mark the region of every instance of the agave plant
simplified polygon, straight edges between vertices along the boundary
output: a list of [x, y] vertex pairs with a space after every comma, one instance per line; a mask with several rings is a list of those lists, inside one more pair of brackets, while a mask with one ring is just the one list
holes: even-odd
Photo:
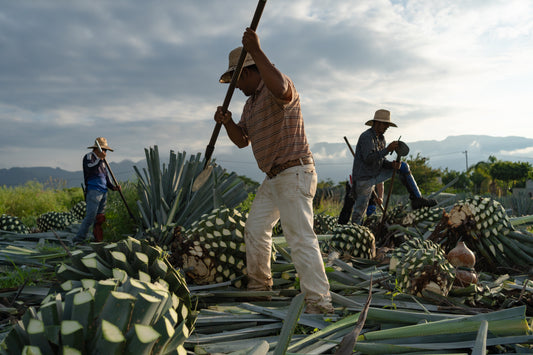
[[192, 186], [197, 176], [202, 172], [206, 159], [200, 159], [200, 153], [190, 157], [187, 161], [185, 152], [177, 153], [171, 150], [168, 165], [161, 164], [158, 147], [155, 146], [145, 150], [147, 165], [142, 174], [136, 166], [134, 168], [138, 178], [138, 190], [140, 199], [137, 203], [141, 214], [143, 224], [149, 235], [155, 239], [156, 244], [167, 247], [173, 240], [174, 227], [179, 226], [187, 228], [203, 215], [222, 205], [232, 209], [246, 199], [248, 195], [244, 187], [244, 182], [234, 173], [228, 173], [219, 166], [215, 166], [208, 180], [197, 191], [193, 191]]
[[[157, 282], [168, 285], [169, 290], [180, 298], [183, 307], [182, 314], [192, 314], [192, 304], [189, 291], [185, 280], [181, 273], [172, 266], [165, 257], [161, 248], [152, 246], [145, 241], [140, 241], [131, 237], [129, 237], [116, 243], [107, 244], [103, 243], [91, 243], [92, 252], [86, 252], [80, 249], [73, 251], [69, 263], [64, 262], [57, 269], [57, 276], [63, 283], [62, 288], [69, 291], [77, 286], [77, 280], [90, 279], [102, 280], [113, 277], [117, 278], [122, 274], [146, 282]], [[189, 319], [187, 326], [191, 327], [193, 319]]]
[[89, 278], [78, 282], [78, 286], [64, 294], [51, 294], [42, 302], [38, 312], [30, 307], [21, 320], [15, 324], [5, 339], [0, 353], [7, 354], [154, 354], [186, 354], [183, 344], [192, 331], [180, 311], [181, 300], [164, 284], [136, 280], [123, 274], [121, 279], [94, 280]]

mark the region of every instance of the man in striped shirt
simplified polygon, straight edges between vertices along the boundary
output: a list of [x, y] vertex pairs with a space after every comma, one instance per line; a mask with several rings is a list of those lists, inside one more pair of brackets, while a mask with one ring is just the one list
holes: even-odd
[[[305, 134], [299, 96], [291, 79], [275, 68], [261, 48], [258, 36], [253, 30], [247, 28], [242, 39], [243, 46], [247, 53], [241, 74], [237, 82], [237, 87], [248, 97], [239, 122], [235, 124], [229, 111], [223, 112], [222, 107], [218, 107], [215, 116], [215, 121], [224, 125], [230, 140], [240, 148], [251, 145], [258, 167], [267, 175], [258, 190], [247, 219], [245, 230], [248, 282], [248, 290], [270, 290], [273, 285], [270, 266], [272, 228], [280, 218], [285, 237], [291, 249], [293, 261], [300, 279], [300, 287], [305, 296], [307, 313], [332, 313], [331, 296], [316, 235], [313, 230], [313, 207], [312, 202], [316, 191], [317, 179], [313, 158]], [[220, 77], [220, 82], [225, 83], [230, 81], [243, 48], [238, 47], [229, 54], [229, 69]]]

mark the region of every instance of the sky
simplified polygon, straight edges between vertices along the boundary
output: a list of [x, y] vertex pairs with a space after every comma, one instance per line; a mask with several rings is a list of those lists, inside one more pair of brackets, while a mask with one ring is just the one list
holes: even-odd
[[[116, 161], [144, 159], [144, 148], [157, 145], [160, 152], [184, 151], [190, 154], [204, 153], [214, 127], [213, 112], [223, 102], [228, 86], [217, 81], [227, 67], [228, 52], [239, 45], [245, 28], [250, 25], [258, 1], [247, 0], [99, 0], [71, 1], [49, 0], [0, 0], [0, 168], [46, 166], [74, 171], [81, 170], [81, 157], [97, 136], [104, 136], [115, 151], [107, 159]], [[388, 141], [402, 137], [403, 141], [442, 140], [449, 136], [472, 134], [476, 135], [533, 137], [531, 99], [533, 92], [533, 2], [529, 0], [359, 0], [267, 0], [257, 31], [263, 49], [277, 68], [292, 78], [300, 94], [307, 136], [311, 145], [321, 142], [339, 143], [348, 135], [353, 145], [377, 109], [384, 108], [391, 111], [391, 118], [399, 127], [386, 133]], [[237, 89], [228, 108], [238, 121], [246, 97]], [[236, 150], [222, 128], [213, 154]], [[521, 156], [533, 156], [532, 147], [519, 152]]]

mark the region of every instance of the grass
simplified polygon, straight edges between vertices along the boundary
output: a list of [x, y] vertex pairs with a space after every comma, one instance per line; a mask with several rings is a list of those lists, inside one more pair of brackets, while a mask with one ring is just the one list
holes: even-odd
[[[6, 214], [17, 217], [29, 228], [33, 228], [37, 226], [36, 222], [38, 217], [47, 212], [67, 212], [77, 203], [84, 199], [82, 188], [64, 188], [64, 182], [58, 181], [51, 181], [45, 184], [34, 181], [30, 181], [23, 185], [14, 187], [0, 186], [0, 214]], [[136, 225], [130, 217], [118, 192], [109, 191], [106, 212], [106, 222], [104, 226], [104, 238], [108, 241], [116, 241], [135, 233]], [[136, 203], [137, 193], [135, 183], [129, 182], [121, 182], [122, 192], [133, 214], [136, 215], [137, 211]]]
[[330, 198], [326, 198], [321, 200], [319, 205], [314, 207], [314, 213], [317, 214], [321, 213], [333, 216], [338, 216], [343, 206], [343, 201], [339, 201], [338, 199]]
[[8, 187], [4, 186], [0, 187], [0, 214], [6, 214], [18, 217], [26, 226], [31, 227], [36, 226], [36, 220], [38, 216], [44, 213], [52, 211], [61, 212], [66, 212], [78, 202], [83, 200], [83, 193], [81, 188], [65, 188], [63, 183], [59, 181], [55, 182], [51, 181], [45, 184], [34, 181], [30, 181], [23, 185], [14, 187]]
[[29, 286], [33, 286], [42, 284], [43, 280], [48, 280], [53, 277], [52, 273], [44, 271], [43, 268], [36, 267], [18, 266], [14, 264], [11, 266], [0, 266], [0, 289], [9, 288], [19, 287], [24, 284]]

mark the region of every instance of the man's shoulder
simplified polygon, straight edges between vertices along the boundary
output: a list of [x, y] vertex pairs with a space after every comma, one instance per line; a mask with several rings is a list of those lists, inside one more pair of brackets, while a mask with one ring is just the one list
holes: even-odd
[[374, 136], [374, 134], [372, 128], [368, 128], [370, 129], [367, 129], [361, 133], [360, 137], [370, 137]]

